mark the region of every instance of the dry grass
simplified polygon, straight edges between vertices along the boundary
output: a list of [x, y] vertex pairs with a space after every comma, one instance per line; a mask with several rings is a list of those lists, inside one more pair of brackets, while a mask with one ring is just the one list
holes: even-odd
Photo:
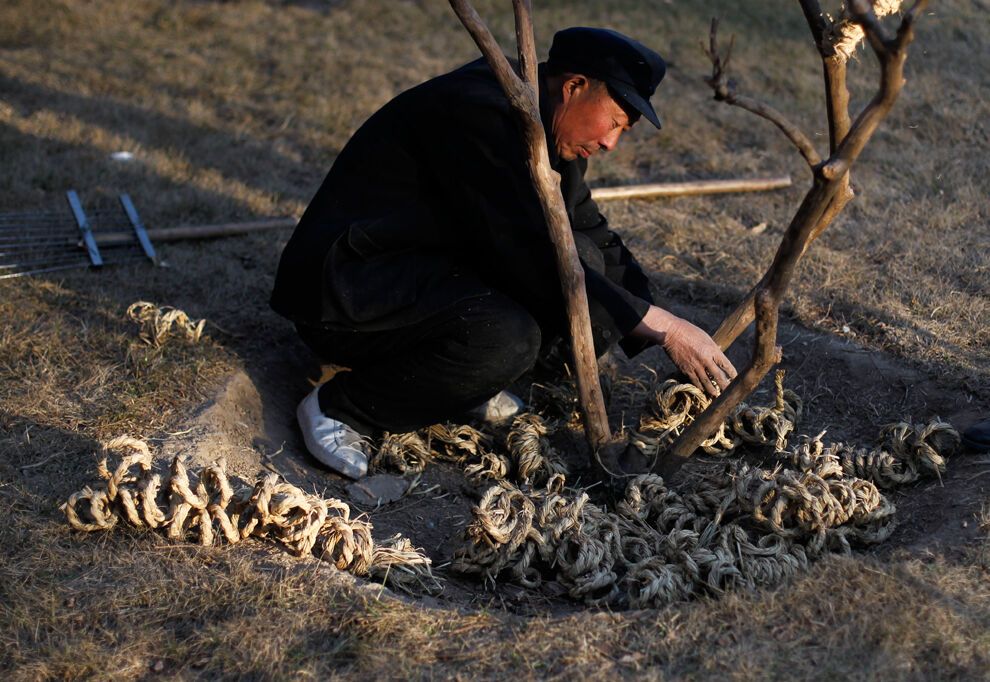
[[[426, 609], [348, 584], [312, 562], [288, 560], [273, 548], [222, 550], [169, 545], [153, 535], [127, 531], [83, 539], [70, 535], [55, 508], [67, 493], [90, 481], [95, 442], [126, 431], [161, 437], [212, 392], [221, 376], [257, 356], [259, 347], [279, 348], [293, 333], [265, 309], [283, 233], [167, 248], [168, 269], [151, 271], [141, 266], [0, 285], [0, 557], [0, 667], [18, 679], [137, 678], [158, 672], [175, 677], [608, 677], [834, 677], [916, 679], [986, 677], [990, 660], [989, 545], [831, 559], [777, 590], [676, 605], [660, 612], [609, 613], [583, 610], [527, 618], [491, 609]], [[0, 7], [0, 210], [52, 209], [71, 186], [90, 204], [128, 190], [151, 226], [300, 212], [348, 136], [368, 114], [398, 91], [474, 57], [476, 51], [443, 2], [293, 1], [11, 0]], [[895, 354], [927, 376], [939, 375], [978, 410], [990, 407], [990, 287], [986, 149], [988, 131], [986, 2], [935, 2], [919, 28], [902, 99], [854, 172], [860, 196], [804, 262], [787, 312], [796, 322]], [[773, 194], [611, 204], [606, 211], [648, 265], [668, 300], [723, 312], [760, 275], [802, 193], [808, 171], [774, 131], [745, 113], [712, 103], [699, 77], [707, 70], [699, 48], [710, 14], [720, 14], [725, 32], [738, 34], [734, 65], [745, 92], [767, 98], [818, 136], [823, 129], [818, 66], [795, 2], [582, 2], [537, 3], [537, 39], [545, 46], [554, 28], [576, 24], [608, 24], [658, 46], [674, 62], [658, 102], [666, 127], [658, 137], [644, 128], [594, 169], [597, 184], [791, 172], [798, 186]], [[123, 313], [138, 298], [173, 305], [218, 324], [204, 343], [144, 347]], [[477, 3], [505, 45], [513, 35], [506, 1]], [[875, 73], [865, 53], [852, 79], [861, 104]], [[130, 165], [111, 162], [108, 153], [127, 149], [138, 157]], [[770, 229], [757, 236], [747, 229], [763, 221]]]

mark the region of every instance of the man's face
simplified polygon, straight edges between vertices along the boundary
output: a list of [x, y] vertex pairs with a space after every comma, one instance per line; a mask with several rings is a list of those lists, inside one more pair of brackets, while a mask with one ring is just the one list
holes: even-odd
[[567, 162], [580, 158], [587, 158], [602, 151], [609, 151], [616, 146], [622, 133], [630, 129], [632, 124], [627, 113], [610, 95], [607, 87], [602, 84], [593, 82], [582, 76], [573, 76], [564, 81], [561, 87], [561, 97], [556, 103], [552, 124], [553, 143], [560, 157]]

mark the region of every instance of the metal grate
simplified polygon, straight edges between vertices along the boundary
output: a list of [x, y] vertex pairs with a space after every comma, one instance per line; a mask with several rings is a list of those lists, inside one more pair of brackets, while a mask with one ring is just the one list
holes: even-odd
[[[37, 212], [12, 212], [0, 213], [0, 279], [4, 279], [86, 267], [98, 268], [109, 265], [147, 259], [157, 263], [155, 251], [130, 197], [126, 193], [119, 196], [121, 207], [117, 210], [108, 208], [86, 212], [76, 192], [71, 189], [66, 195], [68, 204], [65, 211]], [[114, 236], [101, 243], [100, 235]]]

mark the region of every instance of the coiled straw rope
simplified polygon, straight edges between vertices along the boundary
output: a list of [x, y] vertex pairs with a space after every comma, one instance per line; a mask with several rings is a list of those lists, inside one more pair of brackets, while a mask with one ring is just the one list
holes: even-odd
[[[373, 540], [371, 522], [351, 517], [349, 505], [339, 500], [311, 495], [269, 473], [252, 486], [226, 476], [222, 461], [198, 471], [190, 471], [177, 456], [164, 478], [153, 470], [151, 452], [145, 442], [124, 435], [105, 444], [97, 471], [105, 484], [95, 489], [87, 487], [71, 495], [62, 508], [72, 528], [82, 531], [110, 530], [120, 519], [138, 528], [164, 529], [170, 540], [181, 541], [193, 538], [204, 547], [225, 542], [233, 545], [251, 536], [276, 540], [298, 556], [312, 553], [340, 569], [377, 580], [404, 591], [436, 591], [441, 587], [431, 572], [431, 560], [400, 535], [378, 543]], [[115, 453], [122, 458], [112, 473], [108, 465], [108, 457]]]
[[[743, 444], [774, 447], [770, 468], [733, 461], [720, 474], [703, 477], [685, 494], [667, 488], [661, 476], [645, 475], [633, 478], [613, 511], [591, 502], [586, 491], [565, 488], [566, 469], [547, 439], [550, 429], [537, 414], [518, 415], [506, 436], [504, 453], [491, 451], [491, 441], [469, 427], [434, 427], [417, 441], [416, 458], [422, 458], [418, 448], [439, 444], [439, 456], [464, 465], [470, 477], [495, 479], [473, 510], [451, 569], [492, 583], [505, 576], [531, 589], [550, 579], [563, 586], [572, 597], [585, 603], [653, 607], [699, 594], [716, 594], [730, 588], [772, 585], [807, 568], [811, 561], [827, 553], [884, 541], [893, 530], [895, 507], [879, 490], [944, 472], [945, 457], [958, 443], [958, 434], [945, 422], [891, 425], [882, 431], [883, 445], [869, 452], [838, 444], [825, 445], [820, 438], [801, 437], [796, 447], [785, 449], [802, 409], [800, 398], [783, 387], [783, 373], [778, 373], [773, 407], [740, 406], [707, 445], [710, 453], [723, 456]], [[641, 427], [660, 448], [671, 441], [709, 402], [695, 387], [668, 382], [657, 388], [650, 414], [641, 419]]]
[[141, 326], [139, 334], [141, 339], [152, 346], [159, 347], [173, 332], [173, 327], [179, 331], [175, 332], [180, 334], [189, 341], [195, 343], [200, 340], [206, 323], [205, 319], [194, 321], [183, 311], [175, 308], [167, 307], [159, 307], [152, 303], [145, 301], [139, 301], [130, 305], [126, 312], [130, 318]]
[[507, 454], [492, 452], [492, 437], [466, 425], [434, 425], [420, 433], [386, 434], [373, 454], [370, 465], [373, 470], [389, 470], [404, 474], [422, 472], [429, 461], [439, 459], [465, 465], [465, 474], [474, 481], [511, 477], [524, 485], [544, 483], [556, 474], [567, 474], [566, 466], [547, 439], [550, 429], [539, 415], [530, 413], [517, 416], [512, 422], [505, 439]]
[[[719, 455], [729, 454], [742, 444], [759, 445], [773, 444], [778, 451], [786, 446], [788, 435], [793, 431], [802, 411], [803, 402], [795, 393], [783, 387], [784, 371], [778, 371], [775, 378], [776, 400], [773, 407], [750, 406], [742, 402], [713, 435], [700, 445], [706, 454]], [[674, 380], [668, 380], [657, 389], [649, 411], [640, 419], [640, 430], [645, 435], [653, 435], [661, 447], [668, 445], [711, 403], [710, 399], [699, 389], [691, 384], [678, 383]]]

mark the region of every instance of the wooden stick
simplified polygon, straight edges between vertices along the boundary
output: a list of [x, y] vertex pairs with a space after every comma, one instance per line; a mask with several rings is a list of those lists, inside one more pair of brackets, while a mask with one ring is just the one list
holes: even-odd
[[468, 0], [449, 0], [451, 6], [483, 54], [520, 120], [528, 155], [529, 172], [542, 206], [557, 260], [558, 271], [567, 308], [580, 404], [583, 412], [586, 437], [593, 451], [597, 451], [612, 440], [608, 423], [593, 344], [584, 275], [576, 249], [573, 235], [559, 186], [560, 178], [550, 167], [546, 137], [539, 114], [535, 45], [529, 0], [513, 0], [522, 78], [514, 72], [499, 45]]
[[[147, 229], [148, 237], [155, 241], [173, 241], [189, 239], [202, 239], [238, 235], [274, 229], [283, 229], [295, 227], [298, 221], [295, 217], [284, 217], [255, 221], [195, 226], [187, 225], [168, 228]], [[113, 245], [126, 244], [136, 241], [133, 231], [129, 232], [111, 232], [94, 235], [99, 245]]]
[[772, 190], [789, 187], [792, 183], [790, 175], [776, 177], [744, 179], [728, 179], [659, 183], [612, 187], [595, 188], [591, 190], [591, 196], [596, 201], [604, 201], [624, 199], [656, 197], [672, 197], [692, 195], [760, 191]]
[[[592, 190], [592, 198], [599, 201], [652, 197], [672, 197], [690, 195], [773, 190], [787, 187], [793, 184], [789, 175], [765, 178], [705, 180], [596, 188]], [[147, 230], [149, 237], [158, 242], [213, 238], [251, 233], [265, 230], [293, 228], [297, 225], [299, 219], [292, 217], [282, 217], [247, 222], [204, 225], [186, 225], [167, 228], [155, 228]], [[99, 245], [118, 245], [135, 241], [133, 232], [111, 232], [94, 235]]]
[[730, 385], [684, 432], [675, 442], [670, 450], [658, 463], [658, 472], [667, 479], [674, 473], [692, 456], [694, 452], [725, 420], [734, 408], [752, 392], [771, 368], [780, 361], [781, 349], [776, 343], [779, 303], [766, 289], [757, 294], [755, 304], [757, 315], [756, 343], [753, 358], [749, 364]]

